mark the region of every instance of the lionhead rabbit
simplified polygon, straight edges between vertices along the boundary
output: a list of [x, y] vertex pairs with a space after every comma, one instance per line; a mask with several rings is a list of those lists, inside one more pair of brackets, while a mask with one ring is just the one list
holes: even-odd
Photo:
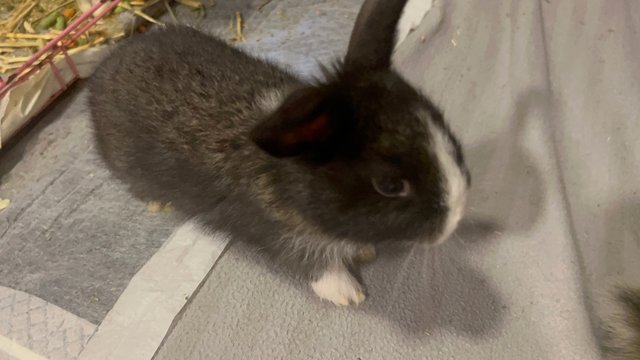
[[115, 175], [129, 185], [133, 194], [144, 200], [170, 201], [179, 212], [215, 229], [223, 229], [267, 252], [278, 262], [306, 277], [317, 295], [338, 305], [357, 304], [365, 299], [364, 289], [349, 270], [355, 259], [375, 255], [375, 246], [383, 242], [404, 243], [440, 243], [455, 230], [463, 212], [469, 179], [460, 146], [435, 106], [390, 68], [396, 26], [406, 0], [367, 0], [359, 13], [344, 60], [326, 72], [326, 78], [310, 84], [271, 63], [246, 54], [220, 40], [186, 27], [170, 27], [133, 38], [114, 51], [99, 68], [91, 80], [89, 102], [101, 155]]

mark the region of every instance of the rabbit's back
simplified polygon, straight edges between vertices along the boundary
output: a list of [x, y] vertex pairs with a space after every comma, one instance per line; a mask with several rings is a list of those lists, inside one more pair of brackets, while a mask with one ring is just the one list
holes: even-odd
[[[90, 82], [89, 104], [101, 154], [114, 173], [125, 180], [140, 197], [156, 197], [157, 192], [171, 197], [201, 196], [203, 191], [223, 191], [249, 176], [245, 171], [253, 168], [250, 163], [264, 159], [248, 138], [248, 132], [265, 113], [264, 96], [299, 83], [293, 76], [266, 62], [252, 57], [226, 44], [222, 41], [185, 27], [171, 27], [133, 38], [115, 50], [97, 70]], [[171, 196], [170, 192], [179, 188], [182, 193]]]

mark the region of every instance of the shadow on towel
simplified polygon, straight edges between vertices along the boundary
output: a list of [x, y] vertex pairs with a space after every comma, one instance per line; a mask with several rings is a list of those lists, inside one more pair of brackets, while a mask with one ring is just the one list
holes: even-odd
[[484, 337], [498, 329], [502, 321], [506, 306], [495, 288], [484, 274], [472, 267], [468, 262], [468, 250], [465, 240], [454, 239], [436, 248], [428, 249], [417, 247], [407, 252], [400, 253], [383, 249], [377, 262], [366, 268], [363, 275], [369, 294], [366, 304], [361, 307], [364, 311], [389, 320], [407, 333], [417, 337], [428, 337], [433, 333], [443, 330], [453, 332], [464, 336]]
[[537, 121], [548, 116], [544, 92], [532, 91], [522, 96], [516, 103], [506, 131], [467, 149], [467, 159], [472, 175], [468, 214], [450, 241], [440, 246], [426, 250], [422, 247], [417, 247], [407, 253], [382, 250], [379, 261], [364, 269], [363, 274], [370, 296], [363, 308], [368, 312], [387, 319], [412, 335], [423, 337], [439, 329], [454, 332], [464, 336], [483, 337], [500, 328], [507, 306], [488, 277], [470, 265], [470, 257], [477, 256], [490, 247], [492, 241], [504, 232], [519, 233], [528, 231], [535, 225], [543, 211], [545, 192], [540, 172], [522, 144], [526, 126], [533, 120]]
[[472, 175], [472, 185], [469, 198], [467, 218], [476, 218], [491, 219], [503, 231], [520, 233], [529, 231], [537, 222], [544, 210], [545, 189], [543, 184], [542, 175], [534, 160], [524, 147], [524, 135], [531, 122], [541, 122], [549, 118], [547, 97], [543, 91], [532, 90], [520, 96], [514, 105], [512, 114], [508, 116], [509, 122], [504, 132], [467, 149], [467, 162]]

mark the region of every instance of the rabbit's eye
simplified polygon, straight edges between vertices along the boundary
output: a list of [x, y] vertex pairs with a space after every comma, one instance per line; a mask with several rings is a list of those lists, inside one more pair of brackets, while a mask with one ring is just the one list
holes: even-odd
[[408, 196], [411, 192], [411, 188], [410, 184], [407, 180], [396, 178], [381, 178], [377, 179], [375, 177], [372, 181], [373, 186], [376, 191], [382, 195], [388, 197], [404, 197]]

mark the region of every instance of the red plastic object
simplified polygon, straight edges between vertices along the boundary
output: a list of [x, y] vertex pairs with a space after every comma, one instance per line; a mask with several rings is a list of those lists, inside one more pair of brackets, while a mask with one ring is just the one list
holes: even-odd
[[[0, 100], [8, 94], [10, 90], [26, 80], [32, 75], [44, 67], [49, 65], [61, 88], [52, 95], [45, 105], [38, 110], [38, 112], [45, 108], [79, 78], [79, 74], [76, 66], [71, 57], [67, 52], [71, 44], [76, 40], [97, 22], [119, 4], [122, 0], [102, 0], [95, 4], [86, 12], [70, 24], [57, 36], [36, 52], [32, 57], [13, 73], [0, 83]], [[72, 78], [65, 80], [62, 75], [59, 69], [54, 62], [55, 57], [62, 53], [72, 73]], [[98, 14], [94, 16], [95, 12], [104, 6], [103, 10]]]

